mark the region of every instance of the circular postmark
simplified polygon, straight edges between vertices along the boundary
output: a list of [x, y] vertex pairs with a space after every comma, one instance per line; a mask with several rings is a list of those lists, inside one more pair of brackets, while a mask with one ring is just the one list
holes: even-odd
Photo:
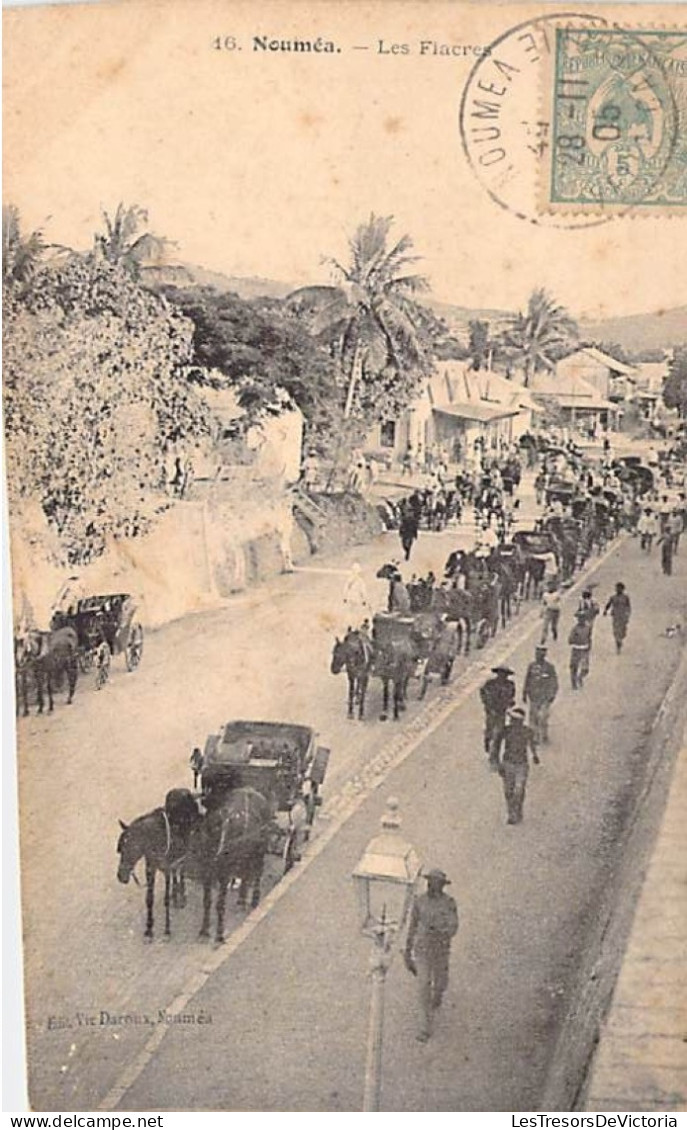
[[566, 12], [550, 14], [519, 24], [499, 36], [472, 68], [463, 93], [460, 110], [460, 134], [466, 158], [479, 183], [498, 206], [529, 223], [558, 228], [594, 227], [633, 210], [654, 195], [670, 162], [679, 129], [679, 116], [661, 53], [663, 42], [651, 43], [651, 34], [624, 29], [600, 16]]

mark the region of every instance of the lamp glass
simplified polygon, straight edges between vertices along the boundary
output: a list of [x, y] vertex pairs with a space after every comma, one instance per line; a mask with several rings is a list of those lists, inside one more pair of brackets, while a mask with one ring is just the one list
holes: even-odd
[[420, 863], [414, 848], [395, 831], [385, 831], [370, 842], [353, 875], [358, 893], [362, 931], [366, 933], [375, 933], [400, 930], [404, 923], [408, 910], [413, 889], [420, 870]]

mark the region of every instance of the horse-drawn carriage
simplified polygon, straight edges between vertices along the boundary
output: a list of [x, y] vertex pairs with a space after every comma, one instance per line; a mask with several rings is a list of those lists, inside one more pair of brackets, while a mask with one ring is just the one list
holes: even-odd
[[330, 753], [329, 749], [316, 745], [316, 732], [308, 726], [290, 723], [259, 721], [230, 721], [216, 734], [210, 735], [206, 741], [201, 763], [195, 766], [195, 772], [200, 774], [201, 793], [206, 809], [214, 808], [229, 793], [238, 788], [253, 789], [267, 800], [272, 814], [268, 850], [281, 856], [287, 871], [299, 857], [300, 848], [309, 835], [317, 806], [321, 804], [320, 789], [325, 776]]
[[565, 475], [559, 474], [553, 474], [550, 479], [545, 491], [545, 501], [547, 506], [559, 501], [563, 507], [567, 507], [571, 506], [575, 492], [575, 485], [573, 481]]
[[137, 617], [137, 605], [128, 593], [92, 596], [78, 600], [76, 606], [54, 613], [51, 622], [51, 631], [67, 627], [73, 628], [77, 635], [79, 666], [84, 674], [94, 669], [97, 689], [102, 687], [108, 679], [113, 656], [124, 654], [126, 669], [131, 672], [140, 664], [143, 648], [143, 628]]

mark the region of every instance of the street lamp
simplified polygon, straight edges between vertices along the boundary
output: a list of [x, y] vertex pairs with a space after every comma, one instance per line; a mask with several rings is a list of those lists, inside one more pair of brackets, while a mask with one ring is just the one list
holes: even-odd
[[399, 833], [401, 822], [398, 812], [398, 800], [390, 798], [381, 821], [382, 831], [370, 841], [352, 876], [358, 894], [362, 932], [373, 939], [374, 945], [370, 963], [372, 984], [363, 1111], [380, 1111], [380, 1102], [385, 979], [393, 956], [394, 942], [402, 930], [410, 907], [415, 884], [422, 866], [415, 850]]

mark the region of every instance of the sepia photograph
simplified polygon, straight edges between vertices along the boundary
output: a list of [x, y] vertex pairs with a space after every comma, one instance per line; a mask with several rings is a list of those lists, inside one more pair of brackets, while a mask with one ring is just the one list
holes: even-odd
[[680, 3], [423, 0], [106, 0], [3, 8], [3, 541], [10, 560], [5, 625], [5, 806], [16, 819], [17, 864], [4, 862], [4, 937], [17, 954], [15, 1042], [25, 1045], [26, 1079], [13, 1078], [14, 1109], [46, 1112], [504, 1112], [503, 1125], [607, 1126], [677, 1127], [687, 1102], [687, 7]]

